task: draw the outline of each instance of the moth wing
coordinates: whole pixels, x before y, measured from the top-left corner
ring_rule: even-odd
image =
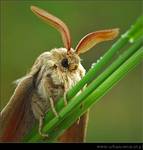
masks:
[[[1,130],[2,128],[0,135],[1,133],[1,141],[6,142],[17,142],[21,140],[22,138],[32,126],[34,124],[35,120],[31,108],[31,98],[34,91],[34,76],[26,76],[18,85],[8,104],[6,106],[1,112],[0,121],[1,119]]]
[[[31,128],[35,122],[36,121],[32,110],[31,104],[32,96],[33,96],[35,91],[36,91],[36,87],[35,89],[38,80],[40,80],[41,76],[39,73],[43,64],[43,55],[40,55],[36,60],[31,69],[28,75],[19,80],[19,83],[15,90],[14,94],[13,94],[5,108],[1,111],[0,116],[0,140],[6,142],[19,142],[22,138]],[[39,79],[37,78],[40,77]]]
[[[80,143],[85,141],[86,132],[87,128],[88,117],[89,111],[86,112],[86,113],[81,116],[79,122],[74,123],[71,127],[66,130],[63,135],[61,135],[58,139],[59,142],[68,143]]]

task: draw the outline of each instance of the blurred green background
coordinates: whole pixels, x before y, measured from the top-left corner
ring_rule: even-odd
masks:
[[[71,31],[73,47],[74,48],[78,42],[83,36],[92,31],[116,27],[120,28],[120,34],[124,33],[129,27],[142,13],[142,0],[117,0],[111,1],[107,0],[83,1],[43,1],[7,0],[0,0],[1,28],[0,32],[1,36],[1,77],[0,110],[4,107],[14,90],[15,86],[12,82],[17,79],[25,75],[25,74],[30,68],[38,55],[47,50],[57,47],[62,47],[63,45],[60,35],[56,30],[44,23],[33,14],[30,9],[30,5],[35,5],[47,10],[60,18],[67,24]],[[107,94],[103,97],[101,101],[94,105],[91,110],[90,113],[87,137],[87,142],[143,142],[143,127],[142,96],[143,82],[141,64],[140,64],[123,79]],[[97,62],[95,61],[106,52],[115,41],[111,41],[100,44],[87,53],[81,56],[83,66],[88,70],[93,62]]]

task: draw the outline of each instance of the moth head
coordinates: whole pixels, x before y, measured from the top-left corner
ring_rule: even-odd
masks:
[[[49,24],[53,27],[57,29],[60,33],[63,41],[64,46],[66,50],[66,56],[64,56],[61,60],[61,66],[65,68],[70,68],[70,64],[71,64],[71,68],[77,68],[75,67],[79,65],[72,65],[75,64],[79,64],[80,58],[79,60],[79,55],[86,52],[96,45],[97,44],[102,42],[105,41],[113,40],[118,35],[119,31],[119,29],[118,28],[105,30],[98,31],[90,33],[84,36],[79,42],[74,50],[71,47],[71,38],[69,30],[65,23],[58,18],[42,9],[39,8],[34,6],[31,6],[31,9],[36,15]],[[61,50],[63,53],[62,49],[58,49]]]
[[[77,70],[80,63],[80,57],[76,54],[74,49],[71,48],[70,50],[70,54],[66,48],[59,48],[51,50],[52,56],[52,58],[54,62],[54,66],[59,68],[62,71],[71,71],[69,72],[75,71]]]

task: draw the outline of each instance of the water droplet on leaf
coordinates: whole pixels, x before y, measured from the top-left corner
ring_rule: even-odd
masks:
[[[130,43],[133,43],[134,41],[133,37],[132,39],[131,37],[129,40]]]

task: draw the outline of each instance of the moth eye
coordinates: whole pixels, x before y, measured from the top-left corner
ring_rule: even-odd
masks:
[[[61,65],[66,68],[68,68],[69,67],[68,60],[69,59],[65,58],[61,61]]]

